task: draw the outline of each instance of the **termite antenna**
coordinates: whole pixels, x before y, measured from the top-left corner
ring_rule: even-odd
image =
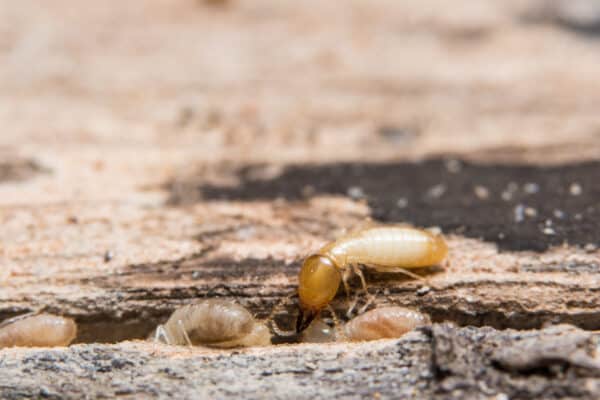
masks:
[[[273,331],[277,336],[282,337],[289,337],[296,336],[297,334],[295,330],[283,330],[277,326],[277,323],[273,320],[270,321],[270,326]]]
[[[338,318],[336,313],[332,306],[329,303],[326,308],[329,312],[333,320],[335,333],[336,341],[337,341],[344,339],[345,341],[346,336],[344,332],[343,333],[342,325]]]

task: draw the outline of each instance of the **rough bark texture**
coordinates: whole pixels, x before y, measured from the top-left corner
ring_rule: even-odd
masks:
[[[76,345],[65,349],[0,349],[0,398],[167,397],[331,398],[364,395],[406,398],[597,398],[600,394],[595,338],[587,330],[600,330],[599,176],[600,172],[598,50],[600,12],[591,0],[454,1],[397,2],[393,0],[330,2],[151,0],[145,2],[56,0],[52,2],[0,0],[0,320],[40,309],[74,318],[80,327]],[[377,304],[412,306],[430,315],[435,324],[399,340],[358,344],[308,345],[279,337],[271,348],[221,352],[156,345],[141,341],[178,306],[213,296],[237,300],[262,319],[273,315],[282,328],[291,326],[295,317],[296,277],[301,260],[324,243],[372,218],[378,223],[405,222],[444,230],[451,253],[441,266],[418,270],[426,282],[366,271]],[[332,304],[342,317],[348,305],[342,292]]]
[[[567,326],[554,327],[540,331],[497,331],[491,328],[458,328],[445,324],[413,332],[398,341],[386,340],[360,344],[306,345],[285,346],[229,352],[159,346],[138,342],[125,342],[115,345],[77,345],[65,350],[5,350],[0,356],[0,386],[4,398],[19,399],[32,396],[50,398],[114,397],[183,398],[288,398],[311,399],[346,398],[417,398],[456,399],[473,398],[492,399],[505,398],[518,399],[595,398],[600,380],[600,362],[594,358],[598,340],[590,334]]]

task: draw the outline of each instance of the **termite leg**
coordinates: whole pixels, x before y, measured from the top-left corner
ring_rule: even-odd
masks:
[[[345,338],[345,336],[343,332],[342,325],[337,317],[337,314],[336,314],[334,309],[333,308],[329,303],[326,307],[329,312],[330,313],[333,320],[335,333],[336,335],[336,341],[340,338]]]
[[[357,305],[359,300],[358,295],[355,295],[354,299],[350,302],[349,293],[349,287],[348,280],[351,273],[353,272],[361,278],[361,283],[366,294],[368,297],[368,292],[366,288],[366,282],[362,273],[359,268],[353,265],[349,265],[348,269],[345,269],[342,275],[344,285],[347,296],[348,304],[348,309],[345,316],[349,319],[353,316],[353,312]]]
[[[351,272],[352,271],[348,268],[344,270],[342,274],[342,280],[344,287],[344,288],[346,295],[347,301],[350,302],[350,288],[349,283],[348,283]]]
[[[362,271],[358,266],[353,264],[352,267],[353,270],[356,275],[358,275],[361,281],[362,286],[363,290],[365,292],[365,296],[369,294],[367,287],[366,280]]]
[[[368,307],[372,304],[373,300],[374,300],[372,296],[369,295],[365,303],[359,310],[357,314],[359,315],[365,312]]]
[[[389,269],[385,272],[401,273],[412,278],[420,281],[429,286],[433,287],[434,289],[438,289],[437,285],[432,284],[429,279],[421,276],[401,267],[394,267],[393,269]],[[382,269],[375,267],[377,269],[381,271]]]
[[[347,309],[346,316],[349,320],[350,319],[352,318],[353,312],[357,305],[358,301],[358,296],[355,296],[354,301],[353,299],[351,303],[349,303],[348,311]]]
[[[192,347],[192,343],[183,325],[183,324],[182,320],[178,320],[177,322],[180,329],[185,339],[188,346],[191,347]]]
[[[154,341],[159,342],[162,338],[166,344],[171,344],[163,324],[159,325],[158,325],[156,329]]]
[[[353,265],[352,267],[354,271],[355,274],[358,275],[361,281],[362,287],[366,298],[365,303],[360,309],[358,313],[358,314],[362,314],[374,300],[374,296],[369,293],[368,288],[366,282],[366,280],[362,271],[357,265]]]

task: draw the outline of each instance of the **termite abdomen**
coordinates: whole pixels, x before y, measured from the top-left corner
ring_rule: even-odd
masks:
[[[72,319],[48,314],[38,314],[29,316],[15,318],[4,322],[0,327],[0,348],[5,347],[42,347],[67,346],[76,337],[77,327],[75,323]]]
[[[229,301],[215,300],[208,300],[197,304],[187,305],[175,310],[166,323],[157,328],[155,339],[174,345],[200,345],[224,348],[250,346],[262,346],[270,344],[271,337],[268,328],[263,324],[259,322],[241,305]]]
[[[342,326],[336,329],[332,328],[320,319],[314,320],[306,330],[302,333],[301,340],[305,342],[318,343],[339,341],[366,341],[384,339],[398,338],[410,331],[418,327],[430,324],[430,320],[428,316],[417,311],[402,307],[392,306],[390,307],[384,307],[371,310],[352,319]]]
[[[382,307],[367,312],[358,316],[347,323],[344,327],[344,334],[348,340],[355,341],[365,341],[399,337],[416,328],[430,323],[429,317],[417,311],[402,307]]]

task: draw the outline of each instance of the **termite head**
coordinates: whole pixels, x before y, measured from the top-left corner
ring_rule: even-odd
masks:
[[[321,255],[312,255],[305,260],[301,269],[299,277],[299,286],[298,290],[299,298],[299,314],[296,325],[297,334],[301,332],[309,326],[312,321],[318,314],[335,296],[341,281],[341,275],[339,270],[335,263],[330,257]]]

